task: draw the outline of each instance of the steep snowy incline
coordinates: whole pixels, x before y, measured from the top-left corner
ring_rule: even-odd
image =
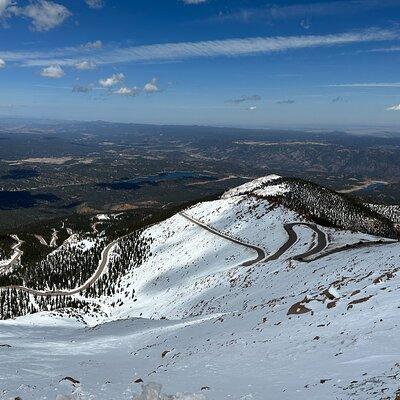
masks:
[[[285,224],[294,224],[292,228],[296,235],[295,241],[282,251],[280,257],[285,260],[307,252],[317,243],[316,232],[302,223],[306,222],[293,212],[286,210],[282,207],[272,207],[267,200],[259,200],[245,196],[235,197],[199,204],[184,213],[194,218],[224,235],[250,245],[249,249],[196,224],[179,214],[160,224],[147,229],[144,234],[152,238],[151,252],[152,256],[139,268],[132,269],[120,282],[120,289],[115,296],[101,298],[101,305],[110,318],[146,317],[159,318],[184,318],[214,312],[213,302],[220,298],[221,302],[217,307],[221,312],[230,311],[242,308],[242,297],[230,296],[229,291],[230,281],[234,276],[246,274],[257,256],[254,246],[262,249],[267,256],[265,262],[266,268],[271,268],[269,259],[276,260],[274,256],[289,241]],[[133,289],[136,295],[132,301]]]
[[[106,305],[105,309],[114,318],[140,317],[165,318],[181,318],[191,316],[194,310],[205,298],[213,293],[221,295],[221,285],[226,279],[227,275],[236,269],[243,268],[244,263],[257,257],[257,253],[252,249],[235,244],[200,227],[178,214],[166,221],[147,230],[144,234],[152,237],[153,241],[150,251],[152,255],[140,268],[132,269],[121,281],[120,285],[121,289],[115,296],[101,299]],[[131,295],[133,288],[135,292],[135,300],[131,301]]]
[[[56,394],[72,395],[75,391],[76,398],[115,399],[130,399],[140,388],[133,382],[140,379],[147,383],[153,381],[162,383],[169,392],[185,391],[203,393],[211,400],[218,400],[227,398],[264,400],[267,392],[271,398],[288,399],[332,398],[347,399],[381,399],[381,390],[393,399],[398,387],[398,351],[400,341],[398,337],[398,280],[396,263],[400,255],[399,249],[392,244],[384,251],[364,253],[351,250],[345,259],[333,257],[325,266],[286,261],[282,267],[277,262],[272,270],[254,269],[247,274],[236,273],[229,285],[228,297],[239,297],[242,303],[236,311],[205,315],[181,320],[157,320],[135,319],[111,322],[91,329],[80,329],[76,326],[49,326],[48,316],[23,318],[17,323],[1,323],[0,343],[11,345],[1,349],[0,372],[3,379],[1,386],[8,398],[18,395],[25,399],[55,398]],[[80,381],[78,388],[58,383],[68,375]],[[217,298],[214,303],[216,313],[220,308]],[[382,265],[383,256],[389,264]]]
[[[0,323],[0,396],[4,399],[42,400],[47,399],[67,400],[84,399],[107,400],[129,400],[140,391],[140,383],[160,382],[168,393],[189,392],[191,396],[174,398],[197,400],[263,400],[267,398],[284,400],[335,399],[373,400],[394,399],[399,388],[399,350],[400,247],[399,243],[386,243],[381,246],[366,248],[353,248],[307,262],[296,260],[296,256],[306,253],[320,242],[316,231],[310,228],[305,218],[267,199],[248,196],[239,189],[216,201],[198,204],[184,212],[212,229],[195,224],[179,214],[145,230],[143,234],[152,238],[149,257],[138,268],[132,268],[117,284],[117,294],[96,299],[104,313],[92,320],[81,314],[43,313]],[[328,240],[328,248],[335,248],[362,241],[377,241],[376,237],[316,225]],[[297,239],[276,259],[269,259],[289,240],[285,226],[292,224]],[[268,257],[254,264],[245,265],[256,258],[258,252],[239,243],[245,243],[263,249]]]

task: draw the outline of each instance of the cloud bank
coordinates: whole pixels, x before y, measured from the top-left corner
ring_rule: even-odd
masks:
[[[99,49],[91,57],[92,61],[97,65],[139,62],[177,60],[212,57],[234,57],[264,54],[309,48],[328,47],[350,44],[391,40],[395,39],[399,36],[397,31],[384,29],[371,29],[363,31],[324,35],[309,35],[281,37],[260,37],[240,39],[232,39],[208,41],[172,43],[167,43],[132,47]],[[7,52],[10,57],[26,66],[44,66],[54,64],[65,66],[73,66],[81,60],[73,57],[77,50],[65,49],[64,55],[61,50],[54,53],[48,52],[37,52],[29,55],[29,53]],[[0,51],[0,57],[7,59],[7,54]]]
[[[305,4],[277,5],[275,4],[264,7],[242,9],[235,12],[231,12],[219,15],[211,19],[211,21],[219,22],[230,21],[248,22],[257,19],[264,19],[273,21],[278,20],[299,19],[328,16],[331,15],[350,15],[382,9],[393,8],[400,5],[400,0],[337,0],[339,1],[319,2]]]

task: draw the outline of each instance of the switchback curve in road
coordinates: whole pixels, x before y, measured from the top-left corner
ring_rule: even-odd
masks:
[[[210,232],[231,242],[247,248],[256,252],[258,257],[243,262],[240,266],[248,267],[263,261],[273,261],[278,259],[283,255],[297,242],[298,238],[297,233],[292,229],[296,226],[304,226],[313,230],[316,234],[317,241],[304,253],[293,257],[294,260],[306,262],[313,261],[341,251],[381,244],[381,245],[395,243],[398,241],[384,242],[370,242],[360,243],[339,248],[320,254],[327,246],[328,242],[326,234],[315,224],[303,222],[297,222],[284,224],[284,229],[288,235],[288,239],[275,253],[268,257],[266,256],[266,252],[259,246],[249,244],[241,240],[232,237],[217,230],[202,222],[197,220],[181,211],[179,215],[196,225]],[[50,297],[63,296],[68,296],[77,294],[89,287],[101,276],[109,261],[109,257],[112,249],[117,243],[122,238],[118,238],[109,244],[103,249],[97,270],[84,284],[77,288],[70,290],[43,291],[16,285],[0,287],[0,289],[18,289],[34,295]],[[306,259],[315,255],[318,256],[311,259]]]
[[[358,243],[350,244],[332,249],[320,254],[313,258],[308,260],[302,260],[308,262],[309,262],[318,260],[334,254],[346,251],[360,249],[360,248],[364,248],[384,246],[391,244],[399,243],[399,241],[395,240],[381,240],[377,241],[361,242]]]
[[[180,215],[192,223],[203,228],[204,229],[216,235],[234,243],[240,245],[249,249],[257,252],[257,257],[253,259],[244,262],[240,266],[250,266],[262,261],[266,258],[266,254],[264,250],[260,247],[254,245],[248,244],[238,239],[234,238],[215,229],[191,217],[184,212],[180,212],[179,215]]]
[[[326,234],[314,224],[301,222],[288,223],[283,226],[288,235],[288,239],[275,253],[268,257],[263,249],[257,246],[248,244],[238,239],[232,237],[226,234],[222,233],[206,224],[197,220],[183,212],[179,214],[194,224],[199,226],[216,235],[235,243],[253,250],[257,251],[258,257],[254,259],[244,262],[241,266],[250,266],[264,260],[267,261],[273,261],[279,259],[284,254],[297,242],[298,238],[297,233],[292,229],[296,226],[305,226],[313,230],[316,234],[317,242],[313,244],[311,248],[306,252],[292,258],[301,262],[305,258],[312,256],[319,253],[327,247],[328,242]]]
[[[94,274],[83,284],[77,288],[70,290],[64,290],[46,291],[29,288],[23,286],[15,285],[0,287],[0,290],[14,289],[21,290],[28,293],[39,296],[44,297],[68,296],[80,293],[87,288],[97,281],[97,279],[101,276],[109,261],[109,257],[112,249],[117,243],[121,238],[119,238],[108,244],[104,249],[103,249],[99,263],[99,264]]]
[[[292,258],[298,261],[302,261],[323,251],[328,245],[328,241],[327,236],[316,224],[304,223],[296,223],[294,224],[289,224],[285,225],[285,228],[289,226],[293,227],[294,225],[301,226],[305,226],[312,230],[316,233],[316,243],[306,252]]]
[[[264,250],[257,246],[251,245],[222,233],[211,227],[191,217],[184,213],[179,213],[184,217],[193,223],[213,233],[230,241],[257,251],[258,255],[257,259],[247,261],[241,266],[250,266],[264,260],[267,261],[275,261],[282,257],[298,240],[298,234],[292,229],[296,226],[304,226],[314,231],[316,235],[316,242],[312,244],[310,249],[303,253],[292,257],[293,260],[309,263],[321,259],[336,253],[363,248],[383,246],[390,244],[400,243],[396,240],[383,240],[357,243],[347,245],[322,252],[328,247],[328,241],[326,233],[321,230],[316,224],[304,222],[296,222],[284,224],[284,228],[288,236],[286,242],[273,254],[266,258]]]

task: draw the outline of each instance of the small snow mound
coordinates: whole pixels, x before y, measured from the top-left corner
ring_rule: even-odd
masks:
[[[334,298],[339,299],[341,296],[339,292],[335,287],[331,286],[328,290],[328,291]]]
[[[107,221],[111,219],[109,215],[103,214],[97,214],[95,218],[99,221]]]
[[[223,194],[222,198],[227,198],[235,196],[242,195],[247,193],[256,191],[257,189],[261,189],[264,185],[273,181],[282,178],[278,175],[272,174],[271,175],[265,176],[246,183],[242,185],[235,188],[229,190]],[[280,184],[275,186],[281,186]]]
[[[162,385],[155,383],[150,383],[146,385],[142,385],[142,393],[133,397],[133,400],[206,400],[205,396],[198,394],[186,394],[178,393],[175,395],[170,396],[162,393]]]

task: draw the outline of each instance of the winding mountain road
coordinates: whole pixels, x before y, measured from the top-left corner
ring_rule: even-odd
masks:
[[[196,225],[197,225],[216,235],[235,243],[256,251],[258,257],[247,261],[240,266],[251,266],[261,261],[275,261],[282,257],[298,240],[298,236],[294,229],[297,226],[304,226],[314,231],[316,235],[316,242],[312,243],[310,249],[303,253],[292,257],[293,260],[304,262],[308,263],[314,261],[324,258],[330,255],[346,251],[363,248],[383,246],[400,242],[396,240],[384,240],[365,242],[355,243],[332,249],[323,252],[328,246],[328,239],[326,234],[314,223],[298,222],[284,224],[284,228],[288,236],[286,242],[273,254],[267,257],[265,251],[261,248],[257,246],[247,244],[247,243],[220,232],[182,212],[180,215]]]
[[[378,240],[380,241],[361,242],[347,245],[331,249],[321,254],[320,254],[313,258],[309,260],[302,260],[307,262],[314,261],[321,259],[334,254],[346,251],[364,248],[384,246],[391,244],[399,243],[399,241],[395,240]]]
[[[197,220],[181,211],[180,215],[196,225],[218,236],[257,252],[257,257],[241,264],[241,266],[251,266],[261,261],[273,261],[279,259],[284,254],[297,242],[298,238],[297,234],[293,228],[296,226],[306,226],[316,233],[317,240],[308,251],[294,257],[295,260],[301,261],[305,258],[318,254],[327,247],[328,242],[326,234],[318,228],[315,224],[299,222],[285,224],[284,228],[288,235],[287,241],[272,255],[268,257],[266,256],[266,252],[260,247],[252,245],[223,233]]]
[[[257,257],[253,259],[244,262],[240,266],[250,266],[259,262],[266,258],[266,254],[264,250],[260,247],[253,245],[248,244],[242,241],[220,232],[217,230],[191,217],[184,212],[180,212],[179,215],[180,215],[194,224],[201,227],[206,230],[212,233],[229,241],[255,251],[257,252]]]
[[[298,240],[298,236],[294,229],[297,226],[304,226],[314,231],[316,239],[312,244],[309,250],[291,258],[295,260],[305,262],[313,261],[341,251],[370,246],[395,243],[398,241],[384,242],[368,242],[349,245],[328,251],[322,254],[321,253],[328,245],[328,241],[327,236],[316,224],[303,222],[297,222],[284,224],[284,228],[288,236],[286,242],[273,254],[267,257],[265,250],[259,246],[253,245],[232,237],[215,229],[204,223],[190,216],[183,211],[178,214],[195,225],[213,234],[231,242],[256,252],[256,257],[244,262],[239,266],[247,267],[252,266],[262,261],[272,261],[277,260],[283,256],[289,249],[295,245]],[[16,285],[0,287],[0,289],[14,289],[21,290],[34,295],[45,297],[68,296],[78,294],[96,282],[102,274],[104,270],[108,265],[111,252],[113,248],[123,236],[110,243],[103,249],[97,270],[86,282],[77,288],[69,290],[57,290],[53,291],[39,290]],[[23,243],[20,241],[14,248],[16,255],[11,262],[16,263],[23,253],[18,247]],[[4,267],[0,265],[0,274]],[[310,260],[311,256],[317,256]],[[10,263],[6,266],[10,268]]]
[[[1,290],[14,289],[21,290],[28,293],[39,296],[45,297],[68,296],[78,294],[83,290],[87,288],[97,281],[97,280],[102,274],[104,270],[107,266],[109,261],[110,254],[113,248],[121,238],[119,238],[108,244],[108,245],[103,249],[97,270],[95,272],[85,283],[77,288],[70,290],[64,290],[46,291],[29,288],[23,286],[15,285],[0,287]]]
[[[316,234],[317,241],[313,245],[308,251],[292,258],[298,261],[302,261],[323,251],[328,245],[328,241],[327,236],[317,225],[308,223],[295,223],[293,224],[286,224],[285,229],[295,226],[305,226],[314,231]]]
[[[273,261],[278,259],[292,247],[297,241],[298,237],[297,233],[292,229],[296,226],[304,226],[312,230],[316,233],[317,237],[317,243],[313,243],[311,248],[306,252],[292,258],[298,261],[301,261],[305,258],[317,254],[324,249],[325,249],[328,243],[327,238],[325,233],[318,228],[315,224],[299,222],[284,224],[284,228],[288,236],[287,240],[276,253],[268,257],[267,261]]]

